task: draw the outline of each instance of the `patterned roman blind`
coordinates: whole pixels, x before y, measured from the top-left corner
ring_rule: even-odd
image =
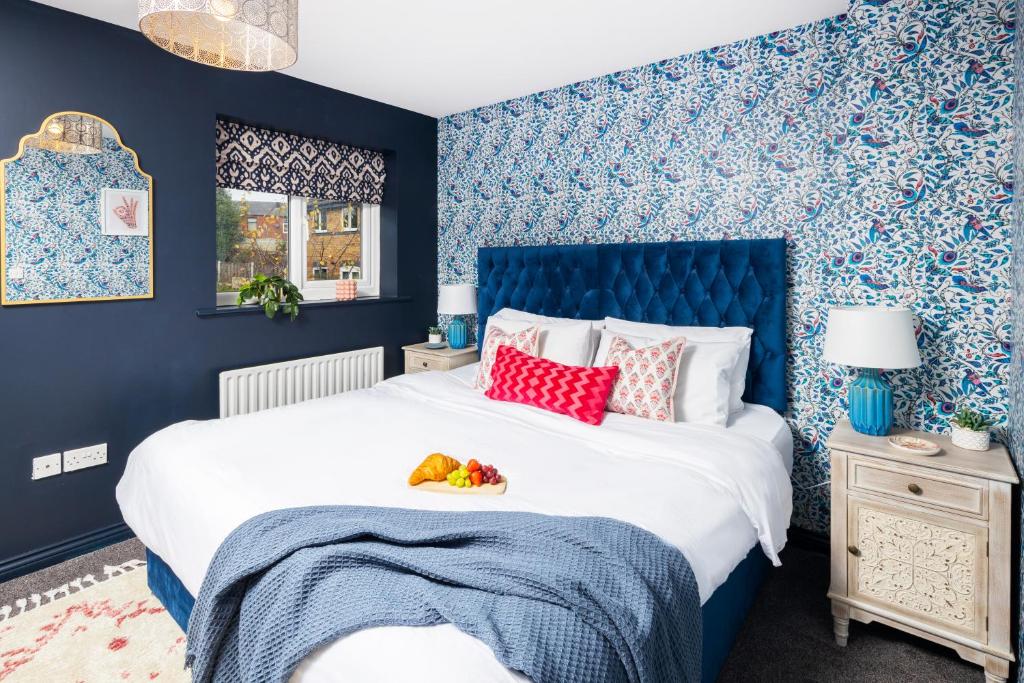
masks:
[[[216,144],[217,150],[216,180],[218,187],[285,194],[319,199],[381,204],[386,175],[384,159],[381,153],[331,142],[218,119]]]

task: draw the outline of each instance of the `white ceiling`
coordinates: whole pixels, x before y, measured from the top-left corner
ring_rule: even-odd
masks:
[[[840,14],[848,9],[848,0],[301,0],[299,27],[300,44],[298,64],[284,71],[294,77],[437,117],[485,105],[698,50]],[[42,0],[45,4],[137,29],[136,0]]]

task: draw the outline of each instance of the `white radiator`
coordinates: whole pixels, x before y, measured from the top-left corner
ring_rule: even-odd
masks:
[[[224,418],[291,404],[372,386],[383,379],[383,346],[233,370],[219,373],[220,417]]]

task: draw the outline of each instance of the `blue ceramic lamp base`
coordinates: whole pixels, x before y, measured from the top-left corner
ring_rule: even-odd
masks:
[[[447,329],[448,345],[453,349],[462,349],[467,347],[468,339],[468,327],[465,321],[460,317],[455,317],[450,323]]]
[[[849,391],[849,415],[851,424],[856,431],[867,435],[882,436],[889,434],[893,424],[893,395],[891,387],[880,375],[877,369],[864,368],[860,370],[859,376],[851,385]]]

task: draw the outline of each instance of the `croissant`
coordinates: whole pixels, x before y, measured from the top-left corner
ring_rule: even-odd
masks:
[[[460,468],[461,464],[457,460],[440,453],[434,453],[427,456],[423,461],[411,474],[409,478],[409,484],[414,486],[424,481],[444,481],[449,473]]]

